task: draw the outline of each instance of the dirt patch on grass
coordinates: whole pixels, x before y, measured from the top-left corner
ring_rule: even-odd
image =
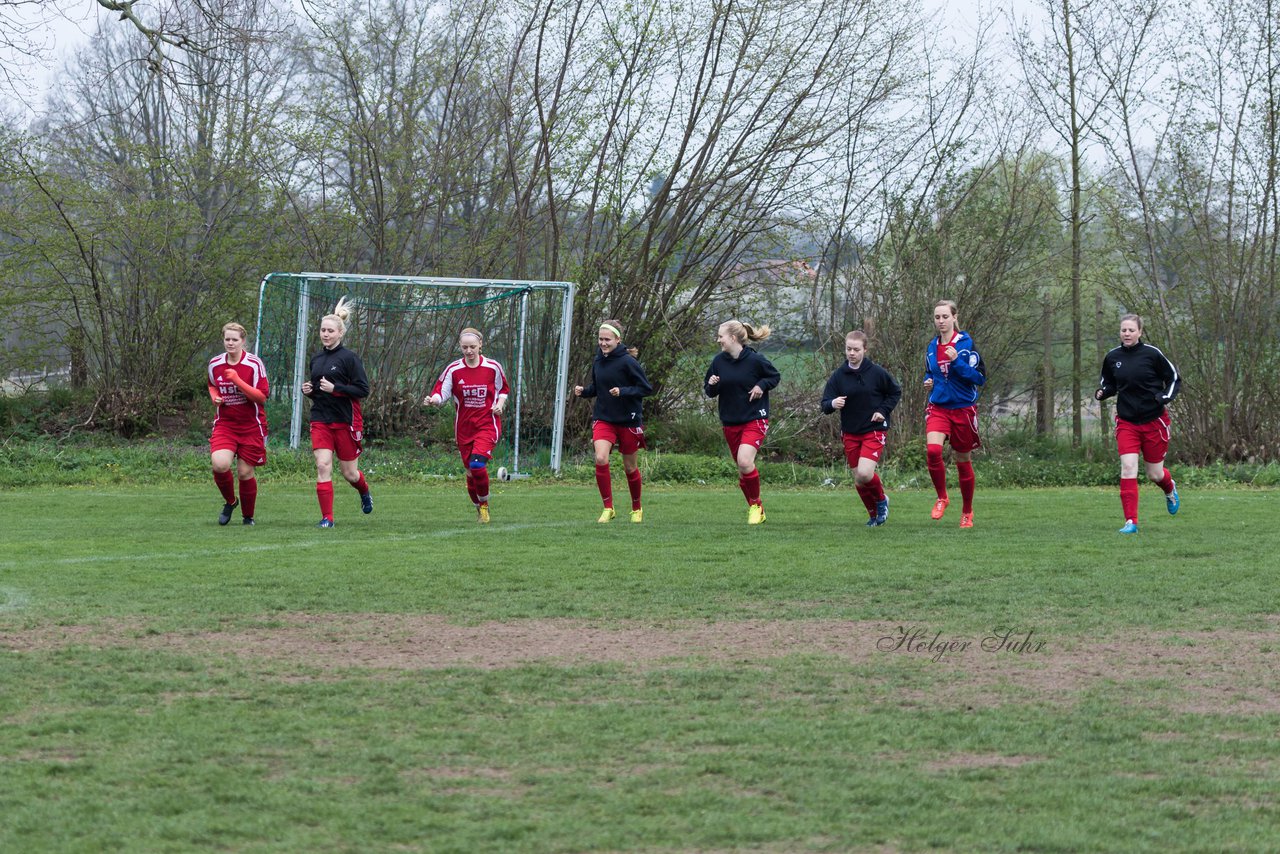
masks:
[[[948,755],[939,759],[925,763],[924,769],[931,772],[942,772],[956,770],[962,770],[996,768],[1012,768],[1035,762],[1043,761],[1042,757],[1014,755],[960,753]]]
[[[1102,638],[1041,636],[1024,632],[948,636],[935,630],[871,622],[828,620],[614,623],[564,619],[529,619],[461,626],[435,615],[343,614],[289,614],[256,621],[229,621],[216,631],[159,631],[140,623],[109,622],[91,626],[48,626],[0,631],[0,654],[82,647],[91,649],[130,648],[273,662],[320,671],[363,670],[396,671],[452,668],[493,669],[538,665],[560,666],[601,663],[650,668],[680,663],[751,666],[792,655],[823,656],[872,669],[867,678],[881,685],[886,703],[989,707],[1011,700],[1077,703],[1091,692],[1120,683],[1143,683],[1139,696],[1176,711],[1200,713],[1273,714],[1280,711],[1280,630],[1129,633]]]

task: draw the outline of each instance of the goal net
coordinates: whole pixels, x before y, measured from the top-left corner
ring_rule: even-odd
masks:
[[[298,448],[309,411],[300,387],[306,381],[310,356],[320,348],[317,333],[321,317],[332,312],[341,296],[354,302],[354,312],[342,343],[361,356],[373,390],[362,406],[366,436],[371,439],[415,437],[424,424],[421,402],[446,364],[460,356],[457,339],[462,328],[474,327],[484,334],[483,354],[502,363],[512,390],[503,421],[503,437],[494,459],[517,475],[539,466],[558,473],[561,467],[574,285],[567,282],[516,281],[303,272],[269,274],[261,281],[254,352],[265,361],[272,390],[271,425],[278,436],[287,425],[290,447]]]

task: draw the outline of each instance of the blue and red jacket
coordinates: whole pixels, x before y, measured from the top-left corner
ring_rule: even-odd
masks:
[[[962,409],[975,405],[979,397],[979,388],[986,383],[986,367],[967,332],[956,330],[947,343],[958,351],[954,360],[939,362],[938,351],[940,341],[936,336],[930,340],[926,353],[926,365],[925,378],[934,380],[929,397],[929,404],[947,409]]]

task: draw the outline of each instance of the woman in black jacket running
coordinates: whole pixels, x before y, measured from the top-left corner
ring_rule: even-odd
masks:
[[[621,322],[610,318],[602,323],[598,332],[598,349],[592,364],[592,381],[586,386],[575,386],[575,396],[596,399],[593,411],[593,441],[596,482],[605,507],[597,521],[606,524],[615,518],[609,460],[612,449],[617,447],[622,456],[632,504],[630,519],[634,524],[644,521],[641,502],[642,480],[638,464],[638,451],[645,447],[642,410],[642,398],[652,393],[652,387],[635,357],[636,351],[623,346]]]
[[[1173,478],[1164,464],[1171,436],[1171,420],[1166,407],[1180,391],[1180,376],[1171,362],[1159,349],[1142,341],[1143,322],[1136,313],[1122,316],[1119,330],[1121,345],[1111,350],[1103,360],[1099,386],[1094,396],[1100,401],[1116,395],[1115,437],[1121,465],[1120,493],[1125,524],[1118,530],[1125,535],[1138,532],[1138,457],[1143,456],[1147,477],[1164,491],[1168,513],[1176,514],[1180,506],[1180,498]]]
[[[767,325],[757,329],[736,320],[730,320],[719,326],[717,339],[722,351],[715,356],[704,377],[704,391],[707,396],[717,398],[719,414],[726,440],[740,472],[739,485],[748,504],[748,525],[762,524],[766,519],[761,498],[759,473],[754,461],[768,429],[769,407],[769,391],[778,385],[781,375],[768,359],[747,345],[765,340],[771,333]]]

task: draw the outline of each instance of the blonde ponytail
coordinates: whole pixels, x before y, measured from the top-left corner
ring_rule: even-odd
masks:
[[[757,328],[735,319],[722,323],[720,329],[725,331],[741,344],[755,343],[767,339],[771,333],[770,327],[766,324]]]
[[[337,327],[340,335],[345,335],[347,323],[354,313],[354,302],[344,296],[340,298],[332,313],[324,316],[321,321],[332,321]]]

